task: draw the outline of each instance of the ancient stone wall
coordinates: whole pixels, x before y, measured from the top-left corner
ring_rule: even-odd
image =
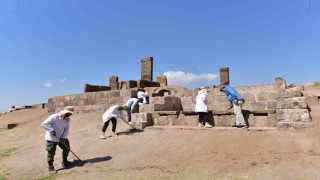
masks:
[[[76,112],[88,112],[98,110],[105,110],[114,105],[119,104],[123,104],[128,100],[133,97],[137,97],[137,92],[138,91],[129,89],[129,90],[102,91],[100,92],[91,92],[80,94],[71,95],[56,97],[48,99],[48,112],[51,113],[55,113],[60,111],[64,109],[64,107],[68,106],[72,106],[74,107]]]
[[[278,88],[277,84],[267,84],[256,86],[248,86],[234,87],[243,96],[246,102],[243,105],[243,113],[246,120],[250,126],[263,127],[277,127],[280,129],[301,128],[306,128],[314,126],[311,122],[307,101],[307,97],[303,96],[302,92],[303,86],[288,88]],[[185,87],[173,86],[168,86],[164,87],[146,87],[145,90],[150,95],[149,104],[141,104],[134,116],[138,119],[133,121],[141,128],[151,125],[196,125],[198,121],[198,115],[195,111],[196,97],[199,90],[191,90]],[[58,112],[68,105],[74,106],[77,112],[86,112],[98,110],[105,110],[116,104],[123,104],[129,99],[137,96],[137,88],[129,89],[125,89],[119,90],[105,91],[58,97],[49,99],[48,107],[50,113]],[[232,126],[235,122],[235,117],[233,110],[227,111],[227,109],[230,105],[224,93],[222,93],[218,87],[214,86],[211,88],[207,88],[208,93],[207,97],[208,107],[210,114],[209,121],[216,126]],[[143,80],[138,80],[136,86],[141,87],[141,82],[146,82]],[[306,85],[307,88],[314,85]]]

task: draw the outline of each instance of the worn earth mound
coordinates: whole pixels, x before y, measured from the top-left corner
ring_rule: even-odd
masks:
[[[71,148],[81,159],[89,162],[82,166],[75,166],[68,169],[61,169],[61,149],[57,149],[54,165],[59,170],[57,175],[49,177],[55,179],[191,179],[296,179],[320,179],[320,152],[319,133],[317,129],[307,132],[287,131],[283,132],[273,131],[207,131],[185,130],[156,130],[146,129],[142,132],[130,132],[126,124],[119,120],[117,130],[120,135],[116,138],[110,137],[103,141],[99,138],[102,125],[102,112],[85,113],[72,115],[69,137]],[[17,179],[34,178],[47,179],[48,172],[47,167],[44,135],[45,131],[39,124],[48,117],[47,110],[32,109],[16,111],[0,117],[0,123],[8,122],[20,124],[12,130],[0,132],[0,178]],[[111,136],[111,123],[106,133]],[[69,160],[75,159],[70,152]]]

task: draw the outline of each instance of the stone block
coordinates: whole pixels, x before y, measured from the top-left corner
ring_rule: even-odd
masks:
[[[277,125],[277,129],[280,130],[306,130],[311,129],[316,127],[317,126],[313,123],[309,123],[295,122],[278,122]]]
[[[136,88],[137,86],[137,81],[132,80],[128,80],[126,83],[127,85],[127,89]]]
[[[164,87],[168,85],[167,81],[167,77],[165,76],[157,76],[157,82],[161,83],[160,84],[160,87]]]
[[[198,117],[200,116],[196,115],[188,115],[180,114],[178,118],[176,123],[173,125],[188,126],[197,126],[198,124]]]
[[[308,110],[306,109],[281,109],[277,110],[277,121],[280,122],[311,122],[311,118]]]
[[[127,86],[127,81],[121,81],[119,84],[119,89],[122,90],[128,89]]]
[[[258,101],[264,101],[271,100],[275,100],[279,97],[279,93],[277,92],[270,92],[266,93],[259,93],[258,96]]]
[[[113,97],[109,99],[109,104],[111,105],[115,105],[118,104],[116,105],[124,104],[123,99],[123,97]]]
[[[178,92],[178,96],[181,97],[193,97],[194,93],[194,91],[192,90],[182,90]]]
[[[220,103],[218,104],[213,104],[212,107],[211,105],[209,109],[212,110],[219,111],[223,111],[229,108],[230,107],[230,103]]]
[[[215,126],[225,126],[230,127],[235,124],[235,115],[214,115],[214,122]]]
[[[303,89],[304,91],[309,90],[310,90],[314,89],[319,88],[320,84],[320,82],[312,82],[310,83],[306,83],[302,84]]]
[[[132,114],[132,121],[133,126],[137,129],[143,129],[149,126],[153,126],[154,124],[153,120],[152,115],[151,113],[136,113]]]
[[[306,98],[304,97],[296,97],[292,98],[286,98],[278,99],[277,102],[277,108],[280,109],[307,109],[307,105]]]
[[[276,77],[275,79],[277,88],[280,89],[286,89],[287,87],[286,82],[283,78],[279,77]]]
[[[265,84],[261,85],[261,91],[264,92],[277,92],[278,90],[278,88],[276,84]]]
[[[139,80],[137,81],[137,85],[139,88],[152,87],[160,87],[160,83],[158,82],[146,80]]]
[[[111,87],[107,86],[96,85],[84,84],[84,92],[92,92],[103,91],[107,91],[111,90]]]
[[[111,76],[109,79],[109,87],[111,87],[111,90],[115,90],[119,89],[118,78],[118,76]]]
[[[141,80],[144,80],[153,81],[153,57],[145,57],[147,58],[142,58],[141,61]]]
[[[302,95],[302,93],[299,87],[294,87],[296,88],[284,89],[280,89],[279,92],[280,97],[286,98],[289,97],[301,97]]]
[[[260,109],[258,110],[262,109],[266,109],[267,105],[266,107],[266,102],[253,102],[251,103],[250,104],[250,110],[255,110]]]
[[[228,85],[230,84],[229,75],[229,68],[227,67],[223,67],[225,68],[220,68],[220,84],[223,85]]]
[[[267,105],[267,109],[269,110],[270,109],[277,109],[277,103],[278,105],[277,100],[268,100],[270,101],[266,101]]]
[[[307,104],[310,105],[319,105],[319,101],[320,97],[316,96],[307,96],[306,99]]]
[[[262,127],[275,127],[277,126],[277,122],[276,115],[274,114],[260,115],[262,114],[250,114],[249,117],[248,122],[249,120],[249,126]]]
[[[4,123],[0,123],[0,130],[7,130],[12,129],[17,126],[19,125],[16,123],[12,123],[8,124]]]
[[[256,96],[250,93],[243,93],[242,96],[245,100],[247,102],[256,102],[255,97]]]

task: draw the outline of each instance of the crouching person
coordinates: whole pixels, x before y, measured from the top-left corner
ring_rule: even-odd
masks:
[[[208,119],[208,113],[207,98],[207,90],[204,88],[200,88],[200,92],[199,90],[197,97],[196,95],[196,100],[195,111],[199,113],[199,127],[204,127],[204,126],[208,128],[212,128],[213,126],[209,124]]]
[[[69,150],[64,146],[66,145],[70,150],[70,145],[68,140],[67,138],[69,130],[70,119],[69,117],[73,114],[74,110],[72,106],[67,106],[65,109],[58,113],[52,115],[41,124],[42,127],[47,130],[45,137],[46,141],[46,149],[48,153],[47,156],[47,160],[49,167],[49,173],[56,173],[56,170],[55,170],[53,165],[55,152],[56,152],[56,146],[58,145],[62,150],[62,155],[63,159],[62,166],[66,167],[70,165],[70,162],[67,161],[67,156],[68,158]]]
[[[123,110],[127,108],[126,107],[125,105],[115,105],[111,107],[103,114],[102,118],[104,123],[103,129],[102,127],[102,132],[101,137],[102,139],[106,139],[105,133],[107,128],[109,126],[110,120],[112,123],[112,129],[113,137],[117,137],[116,133],[116,129],[117,121],[116,117],[119,116],[123,119],[126,120],[124,114],[123,115]]]
[[[149,97],[147,92],[144,92],[146,91],[142,88],[139,88],[138,91],[137,95],[139,100],[139,98],[140,98],[144,99],[143,100],[142,104],[147,104],[148,102]]]
[[[226,95],[229,102],[230,102],[230,107],[227,109],[229,110],[233,108],[234,106],[234,112],[236,116],[236,124],[233,126],[231,127],[244,128],[248,128],[248,127],[244,119],[242,112],[242,106],[245,101],[243,97],[240,95],[238,91],[233,88],[229,86],[221,86],[220,89],[221,92],[225,92],[225,96]]]

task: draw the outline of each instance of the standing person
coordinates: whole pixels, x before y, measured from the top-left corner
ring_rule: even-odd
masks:
[[[198,112],[199,114],[199,127],[204,127],[204,126],[208,128],[212,128],[213,126],[208,123],[208,113],[207,98],[207,91],[206,89],[202,87],[198,93],[198,96],[197,94],[196,99],[195,112]]]
[[[110,121],[112,122],[112,129],[113,137],[117,137],[116,132],[115,134],[116,130],[117,121],[116,117],[119,116],[125,120],[126,120],[123,113],[123,110],[126,108],[125,105],[115,105],[111,107],[103,114],[102,118],[104,123],[103,129],[102,127],[102,132],[101,137],[102,139],[106,139],[105,133]]]
[[[227,109],[229,110],[233,108],[234,106],[234,112],[236,116],[236,124],[232,127],[243,128],[248,128],[248,126],[247,126],[242,113],[242,106],[245,101],[243,97],[233,88],[229,86],[221,86],[220,89],[221,92],[225,92],[226,96],[230,103],[230,107]]]
[[[140,99],[134,98],[132,98],[128,100],[125,104],[126,105],[126,109],[128,116],[128,122],[131,122],[131,114],[133,113],[134,109],[137,104],[137,103],[141,103],[143,100],[143,98],[138,98]]]
[[[70,163],[67,159],[69,152],[70,146],[69,140],[67,138],[69,130],[70,124],[70,118],[69,118],[74,112],[74,108],[70,106],[66,106],[65,109],[58,113],[52,115],[41,124],[42,127],[47,130],[45,137],[46,141],[46,149],[48,153],[47,156],[47,160],[49,167],[49,173],[56,173],[56,171],[53,165],[55,152],[56,150],[56,146],[59,145],[63,152],[62,153],[63,158],[62,167],[66,167],[70,165]],[[63,145],[66,145],[69,149],[68,149]]]
[[[147,92],[144,92],[146,91],[142,88],[139,88],[138,90],[138,94],[137,92],[138,99],[141,98],[143,98],[143,102],[141,103],[146,104],[148,103],[148,99],[149,97]]]

